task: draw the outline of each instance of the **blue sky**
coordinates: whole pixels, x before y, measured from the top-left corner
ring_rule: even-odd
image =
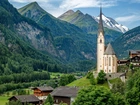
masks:
[[[56,17],[60,16],[62,14],[68,10],[73,9],[71,10],[75,10],[73,11],[79,10],[85,14],[87,13],[88,14],[96,17],[97,16],[99,15],[99,8],[102,3],[103,11],[103,12],[105,15],[114,19],[119,23],[124,25],[131,29],[135,27],[140,26],[140,0],[9,0],[9,1],[14,7],[19,8],[28,4],[29,3],[36,1],[39,5],[49,13]]]

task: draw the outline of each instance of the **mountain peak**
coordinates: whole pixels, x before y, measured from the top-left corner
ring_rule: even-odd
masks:
[[[83,14],[80,10],[77,10],[76,13],[82,13]]]
[[[68,10],[68,11],[58,17],[59,18],[63,18],[71,15],[75,13],[73,10]]]
[[[129,30],[127,27],[122,25],[118,23],[113,19],[109,17],[105,16],[102,12],[102,18],[104,27],[110,28],[111,29],[124,33]],[[99,16],[94,18],[96,19],[95,20],[98,22],[99,20]]]

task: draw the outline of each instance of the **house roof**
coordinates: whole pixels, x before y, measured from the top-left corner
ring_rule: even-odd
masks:
[[[42,91],[53,91],[54,89],[50,86],[43,86],[39,87],[32,88],[34,89],[38,89]]]
[[[109,43],[104,53],[104,55],[115,55],[115,53],[110,43]]]
[[[36,96],[32,95],[16,95],[18,96],[13,96],[10,98],[9,99],[9,100],[13,98],[15,98],[20,101],[23,102],[39,102],[40,101]]]
[[[78,93],[79,88],[75,87],[61,86],[63,87],[59,87],[54,90],[51,94],[53,96],[67,97],[76,97]]]
[[[131,50],[130,49],[129,54],[140,54],[140,50]]]

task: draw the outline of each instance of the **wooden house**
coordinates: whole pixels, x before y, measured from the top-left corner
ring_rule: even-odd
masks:
[[[72,105],[72,103],[75,99],[76,95],[77,97],[78,91],[79,89],[75,87],[71,87],[61,86],[63,87],[59,87],[54,90],[51,94],[54,100],[54,105],[59,105],[61,102],[66,103],[69,105]]]
[[[127,65],[130,65],[131,64],[135,67],[140,67],[140,56],[135,56],[131,58],[127,61]]]
[[[32,95],[16,95],[18,96],[13,96],[9,98],[9,102],[12,101],[19,101],[24,105],[27,103],[29,103],[33,105],[40,105],[40,101],[36,96]]]
[[[53,88],[49,86],[45,87],[47,86],[43,86],[41,87],[37,87],[33,88],[34,92],[34,95],[38,97],[43,96],[48,96],[48,94],[50,94],[53,90]]]
[[[140,50],[130,50],[129,53],[129,58],[132,58],[136,56],[140,56]]]

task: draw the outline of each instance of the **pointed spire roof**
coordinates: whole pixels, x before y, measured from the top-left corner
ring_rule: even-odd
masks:
[[[102,7],[100,7],[100,14],[99,25],[98,32],[103,32],[104,33],[103,27],[102,14]]]
[[[105,49],[104,55],[115,55],[115,53],[110,43],[107,45],[106,51]]]

